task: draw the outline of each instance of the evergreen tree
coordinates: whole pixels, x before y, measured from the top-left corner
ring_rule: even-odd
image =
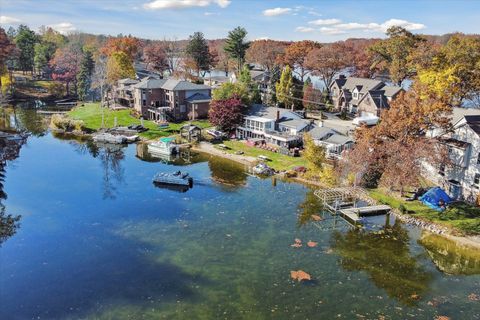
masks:
[[[92,81],[92,75],[94,67],[94,62],[92,53],[88,50],[83,51],[83,56],[80,67],[80,70],[77,76],[78,86],[78,95],[80,100],[84,101],[89,93]]]
[[[269,87],[270,92],[269,103],[274,105],[277,101],[276,90],[276,85],[279,80],[280,80],[281,70],[279,66],[275,65],[272,69],[270,78]]]
[[[244,40],[248,32],[244,28],[240,27],[236,27],[235,29],[229,32],[225,43],[224,50],[231,58],[237,60],[237,71],[243,70],[241,69],[245,61],[246,52],[250,45],[250,42]]]
[[[200,77],[200,71],[209,71],[212,64],[212,58],[210,53],[208,44],[202,32],[196,32],[189,37],[189,42],[186,48],[186,53],[189,58],[191,58],[195,66],[197,73],[197,77]]]
[[[15,44],[19,50],[18,67],[23,71],[33,71],[34,63],[34,50],[35,44],[38,40],[37,36],[34,31],[33,31],[24,25],[19,25],[15,38]]]
[[[287,108],[291,107],[293,101],[292,97],[294,81],[293,80],[292,72],[291,68],[287,65],[282,72],[279,82],[276,85],[276,93],[277,99],[283,106],[283,107]]]

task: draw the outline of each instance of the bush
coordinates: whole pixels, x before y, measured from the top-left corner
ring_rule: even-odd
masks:
[[[53,82],[48,85],[48,90],[49,92],[52,96],[60,98],[65,96],[66,92],[65,87],[62,83],[57,82]]]
[[[66,117],[61,115],[56,114],[52,116],[51,121],[51,127],[54,129],[62,130],[66,132],[70,132],[74,131],[83,132],[87,129],[86,128],[83,121],[70,119]]]
[[[403,214],[407,213],[407,211],[406,207],[402,204],[400,204],[399,209],[399,211]]]

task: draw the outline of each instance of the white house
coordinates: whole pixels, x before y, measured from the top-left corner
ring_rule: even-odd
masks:
[[[453,132],[444,134],[440,136],[436,136],[443,144],[447,146],[450,160],[448,165],[440,165],[424,164],[424,175],[429,179],[441,186],[455,199],[465,199],[472,202],[476,201],[479,193],[480,185],[480,114],[465,115],[453,124]]]
[[[309,133],[314,141],[314,144],[324,146],[327,158],[333,159],[337,158],[341,158],[343,152],[352,148],[354,144],[354,140],[350,137],[341,133],[335,129],[321,126],[323,127],[314,127]]]

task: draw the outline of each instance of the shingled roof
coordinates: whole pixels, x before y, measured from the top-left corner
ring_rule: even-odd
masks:
[[[465,118],[467,124],[473,131],[479,135],[480,135],[480,115],[467,115],[463,118]]]
[[[195,90],[210,89],[211,87],[204,85],[196,84],[188,81],[175,79],[168,79],[161,87],[162,89],[174,91]]]

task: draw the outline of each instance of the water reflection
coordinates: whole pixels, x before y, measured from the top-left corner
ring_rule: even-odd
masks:
[[[17,215],[7,214],[3,201],[8,198],[4,188],[5,171],[6,162],[16,159],[19,155],[20,150],[23,144],[25,144],[27,138],[25,135],[15,134],[6,134],[0,131],[0,205],[0,245],[15,234],[20,225],[21,216]]]
[[[37,136],[43,136],[48,132],[48,127],[49,119],[38,113],[36,109],[28,108],[28,105],[19,104],[15,106],[8,106],[0,108],[0,130],[14,130],[28,132],[32,135]]]
[[[444,237],[426,232],[423,232],[421,237],[418,242],[426,249],[430,257],[440,271],[450,274],[463,275],[480,274],[480,251],[477,249],[462,245],[454,241]]]
[[[332,238],[332,248],[341,256],[341,265],[345,270],[352,271],[363,271],[367,273],[376,286],[385,290],[389,296],[397,299],[401,302],[407,305],[415,305],[417,299],[428,291],[432,277],[419,263],[416,258],[410,255],[409,246],[409,237],[407,231],[399,223],[395,223],[391,228],[386,228],[376,232],[368,232],[356,229],[351,230],[345,233],[334,232]]]
[[[247,181],[247,174],[245,173],[245,169],[242,165],[235,162],[223,159],[223,158],[212,156],[208,158],[208,164],[211,174],[211,179],[216,182],[233,190],[234,189],[245,185]]]
[[[299,205],[300,212],[298,216],[297,223],[299,227],[305,225],[312,220],[312,215],[319,215],[322,210],[323,205],[320,199],[314,194],[314,190],[310,190],[306,192],[304,201]]]

